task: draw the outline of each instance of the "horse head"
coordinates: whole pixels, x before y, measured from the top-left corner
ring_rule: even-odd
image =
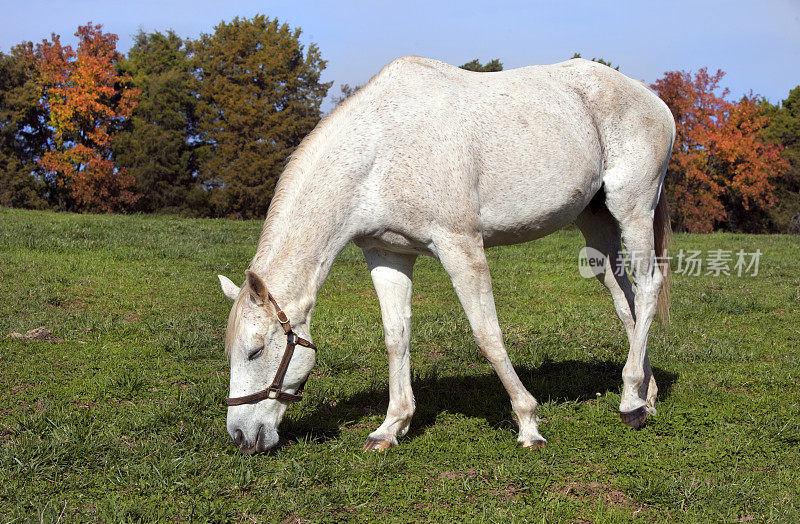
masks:
[[[308,321],[305,316],[292,323],[292,316],[283,312],[268,291],[263,279],[248,269],[245,282],[240,289],[229,278],[219,275],[223,293],[234,302],[229,316],[225,339],[225,350],[230,362],[230,395],[228,399],[227,432],[243,453],[265,452],[279,443],[277,429],[290,401],[299,400],[304,385],[315,363],[315,347],[299,334],[308,337]]]

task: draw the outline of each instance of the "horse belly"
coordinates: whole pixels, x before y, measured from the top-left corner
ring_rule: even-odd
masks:
[[[588,204],[596,190],[593,184],[587,184],[580,187],[574,187],[564,194],[539,194],[511,193],[503,197],[507,202],[495,202],[481,207],[481,221],[483,237],[485,246],[509,245],[528,241],[545,236],[572,222]]]
[[[517,138],[511,142],[511,150],[499,147],[484,150],[483,171],[479,174],[480,202],[480,216],[485,246],[519,243],[542,237],[572,222],[587,205],[602,184],[602,151],[594,126],[570,126],[563,122],[551,129],[542,129],[524,139]]]

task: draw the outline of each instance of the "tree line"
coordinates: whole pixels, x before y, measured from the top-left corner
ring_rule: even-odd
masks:
[[[196,40],[183,39],[173,32],[138,33],[126,57],[116,50],[117,36],[91,23],[77,28],[77,47],[62,44],[58,34],[36,45],[26,41],[0,57],[0,205],[82,212],[154,212],[239,218],[263,217],[285,160],[321,118],[320,107],[330,85],[319,80],[326,63],[314,43],[305,48],[299,41],[301,31],[262,16],[219,23],[212,34],[203,34]]]
[[[139,32],[126,56],[117,50],[117,36],[92,23],[77,28],[77,46],[64,45],[56,33],[39,43],[23,42],[0,56],[0,205],[79,212],[150,212],[236,218],[264,217],[285,160],[321,119],[321,104],[332,83],[319,80],[326,64],[317,46],[300,44],[301,30],[262,15],[223,22],[194,41],[171,32]],[[734,101],[720,85],[724,72],[670,71],[649,86],[667,103],[676,119],[677,137],[666,181],[676,229],[686,231],[800,232],[800,85],[776,106],[751,94]],[[498,58],[483,64],[476,59],[461,66],[471,71],[492,72],[504,69]],[[337,104],[359,89],[343,84]],[[619,69],[600,57],[592,60]]]

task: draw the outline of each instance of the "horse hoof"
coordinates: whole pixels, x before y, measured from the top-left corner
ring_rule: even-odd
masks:
[[[527,440],[520,443],[521,447],[526,448],[533,450],[537,450],[544,449],[546,445],[546,440],[542,439],[537,439],[535,440]]]
[[[394,445],[388,440],[380,440],[369,437],[363,448],[362,452],[373,451],[386,451]]]
[[[620,412],[621,419],[623,423],[635,429],[641,429],[644,425],[647,418],[647,409],[643,406],[641,407],[629,412]]]

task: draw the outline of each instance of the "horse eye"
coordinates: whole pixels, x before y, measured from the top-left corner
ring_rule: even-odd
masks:
[[[265,346],[261,346],[250,352],[247,359],[251,361],[257,358],[262,354],[264,347]]]

